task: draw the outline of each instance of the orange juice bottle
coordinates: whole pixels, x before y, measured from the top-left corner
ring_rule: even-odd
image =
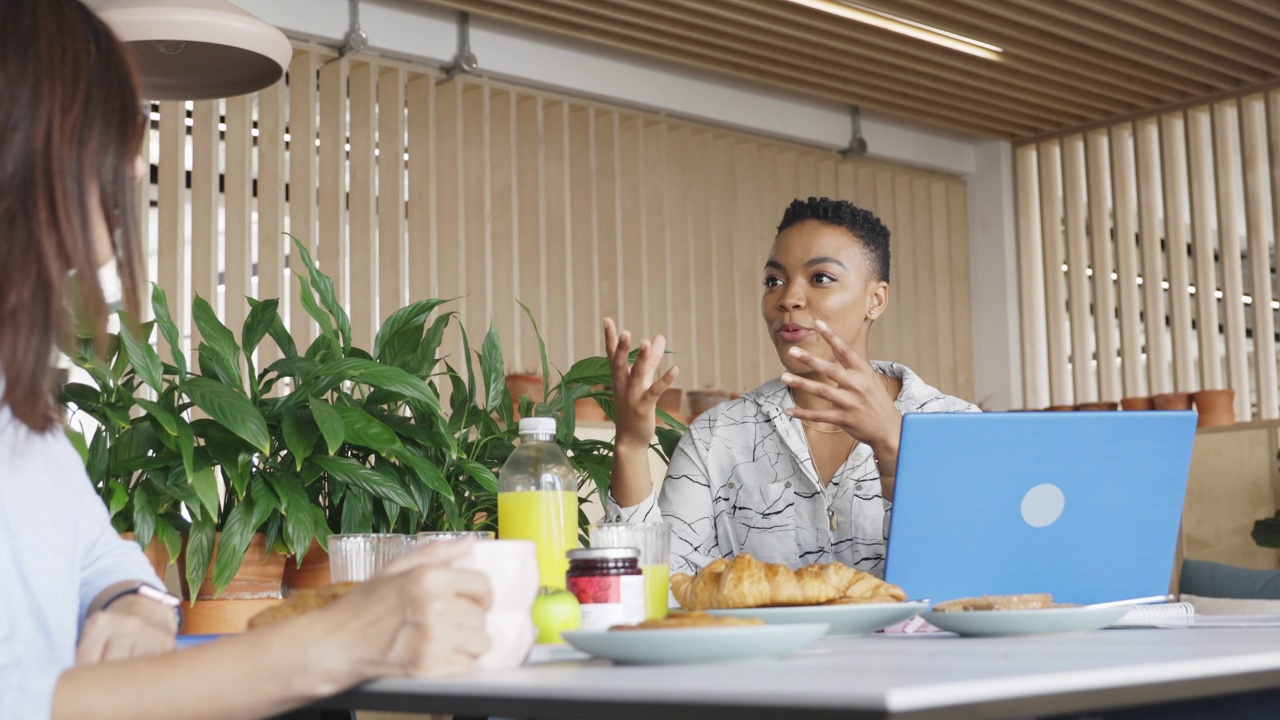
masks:
[[[520,444],[510,456],[499,473],[498,514],[498,535],[500,539],[525,539],[536,543],[541,585],[564,589],[566,583],[565,576],[568,566],[566,551],[577,546],[577,528],[578,506],[576,474],[562,450],[555,442],[556,422],[555,418],[522,418],[519,422]]]

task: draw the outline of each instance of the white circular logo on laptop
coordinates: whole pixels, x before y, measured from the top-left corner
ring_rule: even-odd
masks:
[[[1062,514],[1065,504],[1065,498],[1063,492],[1055,485],[1046,483],[1038,485],[1032,488],[1024,495],[1021,505],[1021,516],[1026,523],[1033,527],[1046,527],[1054,523]]]

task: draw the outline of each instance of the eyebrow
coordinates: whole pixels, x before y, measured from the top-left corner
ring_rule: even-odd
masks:
[[[805,263],[805,267],[812,267],[825,264],[834,264],[845,270],[849,268],[841,261],[835,258],[827,256],[820,256],[810,259]],[[781,263],[773,259],[769,259],[765,264],[766,269],[770,268],[780,270],[786,270]]]

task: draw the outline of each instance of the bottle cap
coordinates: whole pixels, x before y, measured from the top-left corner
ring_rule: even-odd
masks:
[[[627,547],[619,548],[577,548],[566,551],[566,556],[570,561],[577,560],[613,560],[639,558],[642,552],[637,548]]]
[[[520,435],[533,434],[547,434],[554,435],[556,431],[556,419],[544,417],[533,417],[529,418],[520,418],[518,429]]]

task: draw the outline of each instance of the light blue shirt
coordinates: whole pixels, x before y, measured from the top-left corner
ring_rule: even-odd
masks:
[[[146,581],[163,588],[137,544],[120,538],[110,524],[106,508],[93,490],[79,455],[59,429],[38,435],[16,420],[7,408],[0,408],[0,716],[8,720],[49,718],[54,687],[60,674],[74,664],[77,641],[89,604],[105,587],[126,580]]]

